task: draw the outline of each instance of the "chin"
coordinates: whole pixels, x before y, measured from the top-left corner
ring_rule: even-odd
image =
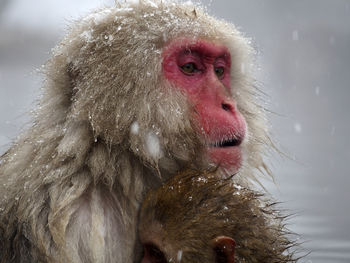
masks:
[[[226,171],[226,173],[228,176],[236,174],[238,172],[242,165],[242,150],[240,146],[233,146],[229,147],[212,147],[208,149],[209,156],[212,163],[216,165]]]

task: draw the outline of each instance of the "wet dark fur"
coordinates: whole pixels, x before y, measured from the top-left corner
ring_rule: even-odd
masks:
[[[150,192],[144,201],[141,212],[139,230],[144,237],[157,236],[161,243],[172,246],[172,253],[168,256],[176,259],[176,251],[182,251],[182,258],[181,263],[197,263],[215,262],[211,242],[215,237],[223,235],[231,237],[236,241],[235,258],[235,263],[287,263],[296,262],[297,258],[294,254],[297,244],[291,240],[292,235],[284,226],[285,217],[277,211],[276,204],[266,200],[262,194],[242,187],[233,183],[231,179],[219,180],[214,173],[202,173],[191,170],[180,174],[156,190]]]

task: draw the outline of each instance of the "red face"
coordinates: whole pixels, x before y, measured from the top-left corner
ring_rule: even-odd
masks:
[[[163,69],[165,77],[183,92],[187,96],[195,111],[194,116],[199,130],[207,143],[209,157],[213,163],[217,164],[231,172],[235,172],[240,168],[242,160],[241,144],[245,136],[246,130],[246,124],[242,115],[238,110],[235,102],[232,96],[230,86],[230,77],[231,57],[228,49],[224,46],[204,41],[190,42],[183,39],[168,44],[163,53]]]

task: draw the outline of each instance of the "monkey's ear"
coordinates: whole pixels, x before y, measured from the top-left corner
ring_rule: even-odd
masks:
[[[231,238],[226,236],[219,236],[215,238],[214,238],[212,242],[212,246],[214,250],[215,256],[215,263],[234,263],[234,254],[236,242]]]

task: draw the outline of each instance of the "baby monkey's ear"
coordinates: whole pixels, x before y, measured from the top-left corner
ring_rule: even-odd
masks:
[[[215,263],[234,263],[234,255],[236,242],[231,238],[226,236],[219,236],[215,238],[214,238],[212,242],[212,246],[215,254]]]

